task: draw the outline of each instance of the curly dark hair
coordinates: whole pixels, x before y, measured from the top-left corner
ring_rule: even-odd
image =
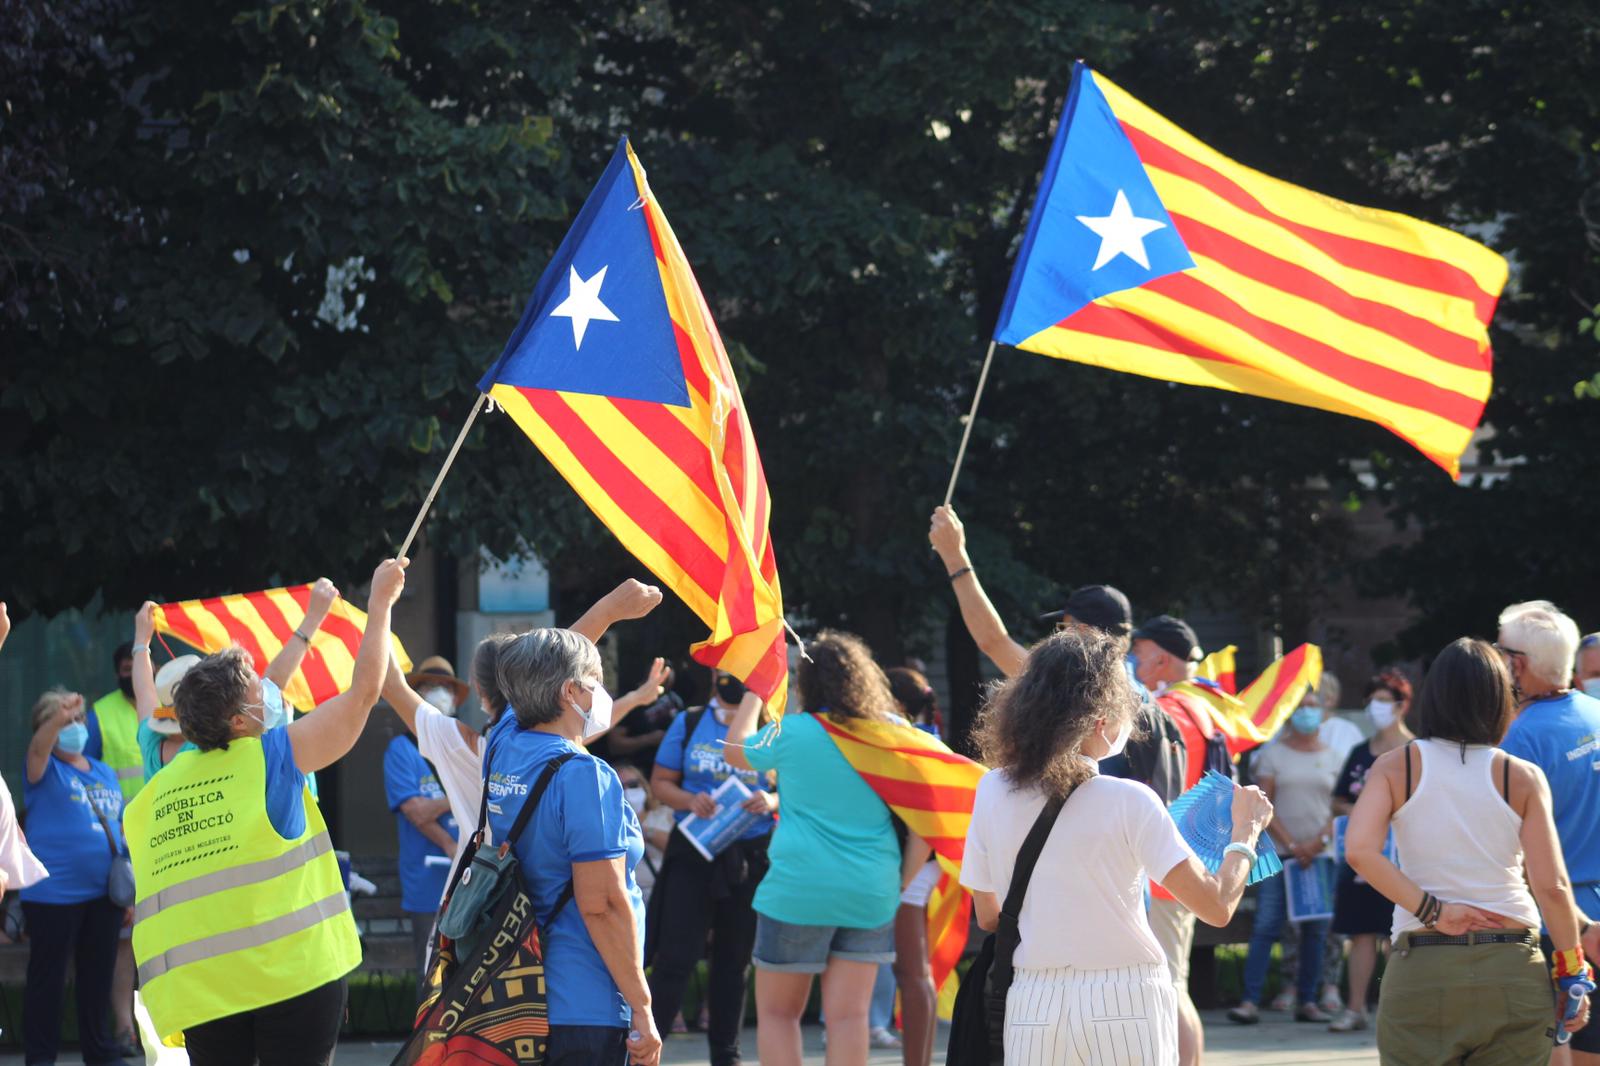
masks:
[[[173,690],[173,706],[184,737],[202,751],[226,750],[234,734],[229,720],[243,712],[253,674],[253,665],[250,655],[242,648],[236,645],[204,657],[187,671]]]
[[[846,632],[823,630],[806,646],[807,656],[800,661],[798,679],[802,710],[812,713],[825,712],[839,719],[890,719],[896,714],[896,705],[885,674],[875,661],[869,648],[860,637]]]
[[[1123,661],[1125,640],[1088,627],[1074,625],[1047,638],[1031,649],[1022,674],[997,686],[975,725],[973,739],[985,764],[1006,771],[1016,789],[1038,786],[1052,797],[1062,797],[1093,773],[1091,766],[1078,756],[1085,741],[1092,735],[1097,721],[1105,718],[1109,733],[1134,717],[1138,704]]]

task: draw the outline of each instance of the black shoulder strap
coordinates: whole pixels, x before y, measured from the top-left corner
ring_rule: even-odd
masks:
[[[546,766],[529,793],[505,838],[498,843],[503,852],[513,846],[523,832],[556,773],[564,765],[580,753],[574,752],[566,752],[552,759]]]
[[[1413,773],[1412,768],[1412,752],[1414,741],[1407,743],[1404,750],[1405,770],[1405,800],[1409,802],[1412,792]]]
[[[1510,806],[1509,793],[1510,756],[1502,752],[1498,752],[1502,762],[1502,790],[1503,798],[1507,805]]]
[[[685,749],[691,741],[695,731],[708,710],[707,705],[685,711],[684,739]]]
[[[991,987],[1008,987],[1013,970],[1012,961],[1020,940],[1019,920],[1022,907],[1032,875],[1042,851],[1065,804],[1078,786],[1074,785],[1064,797],[1048,800],[1034,822],[1018,853],[1009,889],[1002,907],[994,939],[994,958],[991,967]]]

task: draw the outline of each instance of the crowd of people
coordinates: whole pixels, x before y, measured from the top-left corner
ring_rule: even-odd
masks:
[[[872,1046],[899,1047],[906,1066],[929,1066],[938,1042],[927,907],[942,870],[931,845],[905,824],[838,746],[841,728],[943,732],[940,704],[918,663],[883,668],[860,637],[823,629],[795,660],[790,708],[780,721],[735,676],[656,661],[639,687],[612,698],[596,645],[612,626],[649,614],[662,593],[626,580],[570,626],[494,635],[476,647],[464,678],[437,656],[403,672],[388,641],[390,608],[404,586],[405,560],[385,560],[372,574],[367,624],[348,689],[303,717],[288,713],[283,693],[339,591],[318,581],[300,628],[261,675],[238,647],[151,667],[152,604],[135,615],[133,641],[114,655],[118,689],[90,706],[81,694],[51,688],[34,705],[20,820],[0,787],[0,886],[18,890],[30,949],[23,1032],[28,1063],[56,1061],[70,962],[84,1062],[117,1064],[140,1054],[138,1031],[202,1064],[331,1062],[360,949],[345,883],[317,803],[314,775],[349,752],[381,699],[402,729],[384,752],[385,789],[398,832],[401,904],[414,932],[419,999],[437,962],[437,924],[474,835],[513,856],[539,924],[548,999],[545,1062],[654,1065],[704,961],[699,1017],[713,1066],[740,1063],[753,970],[757,1055],[767,1066],[799,1066],[803,1021],[819,993],[830,1064],[864,1064]],[[1364,686],[1365,729],[1339,714],[1338,680],[1327,674],[1269,742],[1239,754],[1206,704],[1185,693],[1203,655],[1192,627],[1167,614],[1135,626],[1129,600],[1111,585],[1079,586],[1052,617],[1055,633],[1029,648],[1015,640],[984,592],[954,511],[938,508],[929,529],[966,627],[1000,674],[966,739],[982,765],[958,874],[982,930],[1007,926],[1016,939],[1001,1039],[1007,1063],[1201,1063],[1205,1036],[1188,987],[1196,921],[1225,927],[1251,894],[1255,905],[1235,1023],[1252,1024],[1272,1005],[1342,1033],[1375,1026],[1384,1062],[1550,1061],[1556,1031],[1573,1034],[1556,1062],[1600,1063],[1600,1023],[1589,1025],[1587,959],[1600,949],[1600,642],[1545,600],[1504,610],[1494,644],[1463,637],[1442,649],[1418,683],[1390,668]],[[1229,840],[1207,862],[1167,808],[1210,769],[1235,777]],[[741,821],[713,850],[690,829],[736,809]],[[1287,869],[1245,891],[1262,849],[1271,846]],[[1281,1001],[1266,1003],[1274,953],[1280,947]],[[487,725],[471,729],[458,712],[476,697]]]

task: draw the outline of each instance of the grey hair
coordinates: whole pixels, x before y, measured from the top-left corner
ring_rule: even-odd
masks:
[[[1342,685],[1337,675],[1330,671],[1324,671],[1320,677],[1317,689],[1320,706],[1329,711],[1335,711],[1339,710],[1342,691]]]
[[[524,728],[556,721],[562,714],[561,691],[566,681],[581,681],[600,676],[602,667],[598,650],[588,638],[568,629],[542,628],[518,636],[501,647],[496,668],[498,687]]]
[[[1501,612],[1498,621],[1503,643],[1526,654],[1528,670],[1537,678],[1553,686],[1566,686],[1571,680],[1580,636],[1576,622],[1548,600],[1535,600],[1510,605]]]

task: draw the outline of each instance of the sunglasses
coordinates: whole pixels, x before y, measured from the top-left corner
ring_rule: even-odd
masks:
[[[1526,658],[1527,653],[1523,651],[1505,646],[1497,643],[1492,646],[1503,655],[1509,658],[1520,656]]]

